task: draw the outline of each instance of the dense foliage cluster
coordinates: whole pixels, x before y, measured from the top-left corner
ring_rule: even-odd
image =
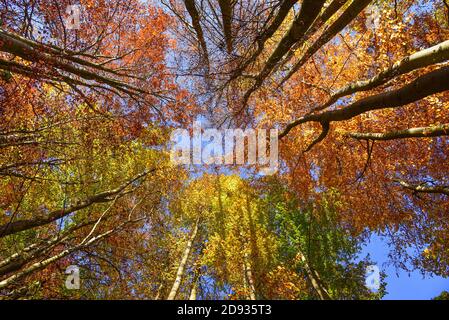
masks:
[[[377,263],[361,253],[365,243],[375,232],[389,238],[391,262],[398,268],[449,277],[449,6],[446,0],[220,0],[214,1],[180,0],[145,1],[135,0],[0,0],[0,299],[78,298],[93,299],[380,299],[386,293],[383,273],[377,292],[365,287],[366,267]],[[176,165],[170,161],[170,133],[177,128],[191,129],[194,119],[211,128],[279,128],[279,173],[261,177],[256,166]],[[79,266],[81,287],[70,291],[65,285],[67,266]],[[75,5],[80,11],[79,27],[69,28],[67,7]]]

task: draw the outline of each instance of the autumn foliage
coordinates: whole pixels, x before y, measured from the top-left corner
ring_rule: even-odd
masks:
[[[386,293],[383,273],[375,292],[365,286],[366,267],[377,263],[361,253],[370,236],[379,234],[389,239],[391,263],[403,270],[420,270],[423,274],[449,277],[449,5],[441,0],[285,0],[279,1],[229,0],[212,1],[178,0],[148,1],[133,0],[0,0],[0,299],[380,299]],[[196,118],[210,128],[279,128],[279,173],[262,177],[255,166],[176,165],[170,159],[170,133],[177,128],[189,129]],[[81,288],[70,291],[65,285],[67,266],[80,266]],[[80,27],[67,27],[67,6],[80,8]]]

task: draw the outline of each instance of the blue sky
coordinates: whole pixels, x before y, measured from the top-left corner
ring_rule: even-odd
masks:
[[[386,283],[387,281],[387,295],[383,298],[387,300],[396,299],[430,299],[438,295],[445,290],[449,291],[449,278],[444,278],[435,276],[433,277],[426,276],[424,279],[422,274],[418,271],[410,273],[401,270],[397,270],[394,266],[388,265],[388,257],[389,249],[387,241],[378,236],[372,236],[371,241],[363,248],[363,256],[369,253],[372,260],[376,262],[380,269],[387,274]]]

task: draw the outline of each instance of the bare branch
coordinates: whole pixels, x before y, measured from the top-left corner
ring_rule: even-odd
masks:
[[[399,183],[401,186],[405,188],[413,191],[419,193],[441,194],[443,194],[449,196],[449,186],[430,186],[426,183],[421,184],[417,185],[411,184],[405,181],[396,179],[395,182]]]
[[[412,128],[404,130],[382,133],[349,133],[348,136],[355,139],[362,140],[375,140],[384,141],[397,139],[416,138],[423,138],[443,136],[449,136],[449,123],[440,125],[425,127]]]

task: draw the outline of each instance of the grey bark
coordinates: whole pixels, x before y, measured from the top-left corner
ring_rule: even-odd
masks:
[[[186,244],[182,258],[178,267],[174,283],[167,298],[167,300],[173,300],[175,299],[179,289],[181,283],[183,278],[185,268],[194,242],[198,231],[199,225],[199,220],[198,218],[190,236]]]

